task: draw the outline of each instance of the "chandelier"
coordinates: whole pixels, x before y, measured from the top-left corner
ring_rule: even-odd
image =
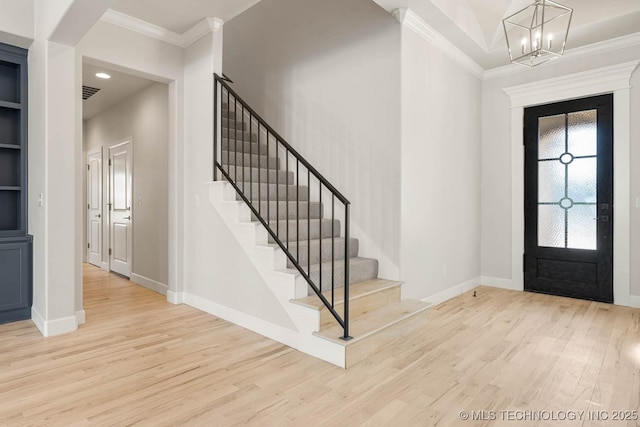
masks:
[[[536,0],[534,3],[504,19],[503,24],[511,62],[533,67],[552,59],[563,55],[567,38],[573,10],[567,7],[549,0]]]

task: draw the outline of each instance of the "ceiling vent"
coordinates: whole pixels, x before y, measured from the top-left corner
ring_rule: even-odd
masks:
[[[82,87],[83,91],[82,96],[83,100],[87,100],[88,99],[92,96],[94,95],[101,90],[101,89],[88,86],[84,86]]]

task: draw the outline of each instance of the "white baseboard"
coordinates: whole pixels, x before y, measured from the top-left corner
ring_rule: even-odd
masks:
[[[478,277],[463,283],[456,285],[438,293],[422,299],[422,301],[427,302],[434,305],[437,305],[462,294],[479,286],[480,282],[480,277]]]
[[[31,319],[35,325],[40,331],[43,336],[47,336],[45,334],[45,322],[43,317],[32,305],[31,312]]]
[[[499,278],[487,276],[481,276],[480,280],[480,284],[486,286],[519,291],[523,291],[523,288],[518,288],[514,285],[512,280],[510,279]]]
[[[640,308],[640,296],[630,295],[629,298],[629,302],[628,306],[634,308]]]
[[[43,319],[45,318],[32,306],[32,320],[43,336],[48,337],[54,336],[76,331],[78,325],[76,315],[47,321]]]
[[[86,323],[86,315],[85,310],[78,310],[80,311],[76,311],[76,319],[77,325],[81,325]]]
[[[168,290],[166,296],[167,294],[167,301],[172,304],[176,305],[178,304],[182,304],[185,302],[184,293],[182,292],[177,292],[170,290]]]
[[[102,262],[100,266],[102,269],[108,272],[110,272],[110,267],[108,262]]]
[[[345,347],[311,335],[302,334],[297,331],[282,327],[239,311],[189,293],[183,293],[185,303],[193,307],[227,321],[313,356],[343,368],[345,364]]]
[[[168,286],[154,280],[141,275],[135,274],[137,273],[133,273],[129,276],[131,281],[144,287],[159,293],[163,295],[167,295],[168,291]]]

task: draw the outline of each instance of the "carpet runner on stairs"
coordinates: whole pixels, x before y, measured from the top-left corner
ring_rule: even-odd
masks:
[[[318,287],[322,281],[322,291],[344,287],[345,273],[345,238],[340,236],[343,228],[340,220],[331,218],[329,209],[317,200],[317,193],[311,196],[308,187],[295,185],[294,165],[290,164],[287,172],[285,154],[277,152],[274,143],[267,147],[265,135],[258,135],[256,126],[249,130],[248,118],[243,124],[241,112],[231,111],[223,103],[222,138],[220,163],[248,199],[259,209],[261,214],[312,280]],[[349,284],[367,281],[378,277],[378,260],[359,257],[359,243],[357,239],[349,238]],[[288,259],[288,268],[294,268],[293,263]],[[273,237],[269,236],[269,243],[275,243]],[[253,213],[252,220],[258,221]],[[309,296],[313,293],[309,288]]]

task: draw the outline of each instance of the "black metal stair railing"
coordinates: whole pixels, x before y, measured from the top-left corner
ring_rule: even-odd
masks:
[[[252,109],[229,85],[230,79],[214,74],[214,181],[218,180],[220,173],[234,188],[239,196],[248,206],[256,219],[261,222],[273,240],[284,252],[290,262],[297,270],[343,329],[342,339],[349,340],[349,236],[350,202],[325,178]],[[331,196],[330,257],[331,271],[330,278],[322,275],[323,253],[323,193]],[[311,252],[312,240],[311,225],[312,183],[315,179],[313,195],[318,197],[318,274],[312,273]],[[336,266],[343,262],[344,274],[343,313],[338,313],[336,301]],[[344,225],[344,257],[336,253],[336,209]],[[281,163],[284,163],[285,223],[281,230]],[[301,214],[306,216],[306,239],[301,238]],[[289,215],[294,201],[295,228],[291,229]],[[306,240],[306,263],[301,262],[301,244]],[[275,185],[275,221],[272,220],[271,202]],[[224,128],[226,133],[226,155],[219,138],[225,139],[223,132]],[[301,211],[301,196],[306,202],[306,212]],[[257,169],[257,192],[254,186],[254,169]],[[245,143],[249,143],[249,153],[245,152]],[[293,174],[293,184],[289,183]],[[256,158],[257,167],[253,164]]]

